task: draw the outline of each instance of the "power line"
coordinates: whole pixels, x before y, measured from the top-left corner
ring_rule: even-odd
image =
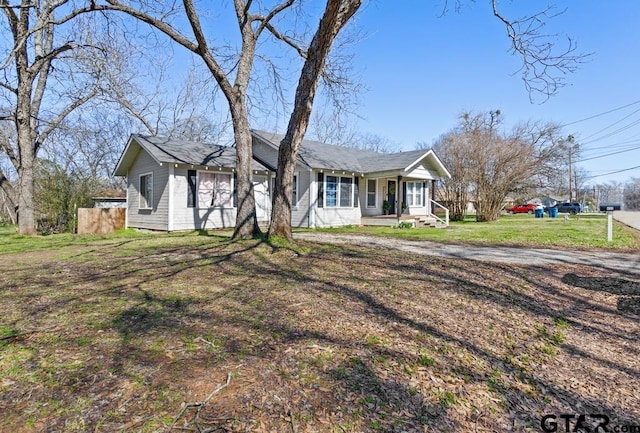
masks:
[[[598,177],[609,176],[607,175],[615,174],[619,173],[633,170],[638,169],[640,168],[640,166],[636,166],[634,167],[628,168],[611,172],[610,172],[603,174],[591,176],[584,178],[586,181],[586,179],[590,179]]]
[[[637,104],[640,103],[640,99],[631,103],[612,109],[608,111],[591,116],[586,118],[571,122],[561,125],[561,127],[563,127],[579,123],[599,117],[609,114],[613,112],[621,110]]]
[[[589,157],[590,158],[585,158],[575,161],[576,163],[581,162],[602,158],[609,156],[627,152],[635,150],[640,149],[640,145],[632,148],[609,153],[597,156]]]
[[[640,112],[640,109],[638,109],[625,116],[619,120],[600,130],[586,137],[582,138],[582,140],[587,140],[593,137],[622,122],[637,113]],[[629,125],[630,126],[634,126],[637,121]],[[614,134],[621,130],[618,130],[613,132],[610,134]],[[598,138],[595,139],[591,141],[591,142],[599,140]]]

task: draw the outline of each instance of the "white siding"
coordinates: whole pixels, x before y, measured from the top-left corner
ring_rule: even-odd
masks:
[[[317,208],[315,214],[316,227],[335,227],[349,225],[359,225],[361,222],[361,217],[360,208]]]
[[[317,180],[318,173],[315,169],[313,172],[308,172],[313,185],[309,190],[314,191],[314,195],[311,199],[314,225],[316,227],[335,227],[349,225],[357,225],[361,224],[361,218],[362,200],[360,199],[358,207],[329,207],[317,208],[317,193],[318,189]],[[364,185],[362,176],[359,180],[359,194],[360,198]],[[325,180],[327,175],[325,172]]]
[[[145,151],[140,151],[134,163],[128,173],[128,188],[127,195],[128,199],[127,208],[127,226],[130,227],[164,231],[168,230],[168,203],[169,199],[168,186],[168,175],[169,171],[167,165],[161,166]],[[140,175],[145,173],[153,173],[153,198],[152,209],[147,210],[139,209],[139,191]]]
[[[416,179],[429,180],[436,179],[438,176],[422,164],[420,164],[414,168],[414,169],[404,173],[404,178],[411,178]]]
[[[173,230],[200,230],[222,228],[232,228],[235,226],[236,214],[236,209],[231,207],[227,208],[187,208],[189,190],[187,176],[188,168],[183,168],[179,167],[174,169],[173,189],[174,193],[173,200]]]
[[[292,227],[309,227],[309,212],[311,176],[312,173],[307,169],[297,166],[296,170],[296,174],[298,177],[298,190],[297,205],[292,210]]]

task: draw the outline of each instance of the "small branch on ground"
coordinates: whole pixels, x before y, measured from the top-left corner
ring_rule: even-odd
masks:
[[[291,427],[292,433],[297,433],[297,428],[295,422],[294,415],[292,409],[289,407],[288,406],[286,413],[286,414],[289,418]]]
[[[226,382],[220,385],[213,391],[203,400],[198,402],[193,402],[185,403],[173,422],[169,429],[170,432],[175,428],[184,430],[185,428],[190,429],[187,427],[175,427],[176,423],[181,419],[184,414],[189,408],[196,407],[197,409],[193,419],[187,424],[194,424],[196,428],[196,431],[202,431],[198,423],[200,419],[200,414],[202,410],[214,395],[215,395],[230,384],[231,380],[231,373],[228,373]]]
[[[22,332],[17,333],[13,333],[4,336],[0,336],[0,341],[7,341],[11,342],[25,339],[29,335],[38,333],[49,332],[54,330],[58,328],[58,325],[53,325],[48,327],[40,329],[30,330]]]

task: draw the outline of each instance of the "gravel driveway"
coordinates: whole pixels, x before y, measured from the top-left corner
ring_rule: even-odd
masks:
[[[625,272],[640,277],[640,252],[631,253],[625,253],[598,251],[567,251],[537,248],[461,245],[437,243],[428,241],[414,241],[401,239],[354,235],[305,232],[295,234],[294,238],[318,242],[361,245],[369,247],[382,248],[390,248],[411,253],[427,255],[523,265],[542,265],[575,264],[591,266]]]

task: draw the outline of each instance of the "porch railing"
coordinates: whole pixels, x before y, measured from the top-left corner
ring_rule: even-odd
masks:
[[[445,207],[439,203],[435,201],[430,199],[431,208],[431,212],[434,218],[444,225],[445,227],[449,227],[449,210]]]

